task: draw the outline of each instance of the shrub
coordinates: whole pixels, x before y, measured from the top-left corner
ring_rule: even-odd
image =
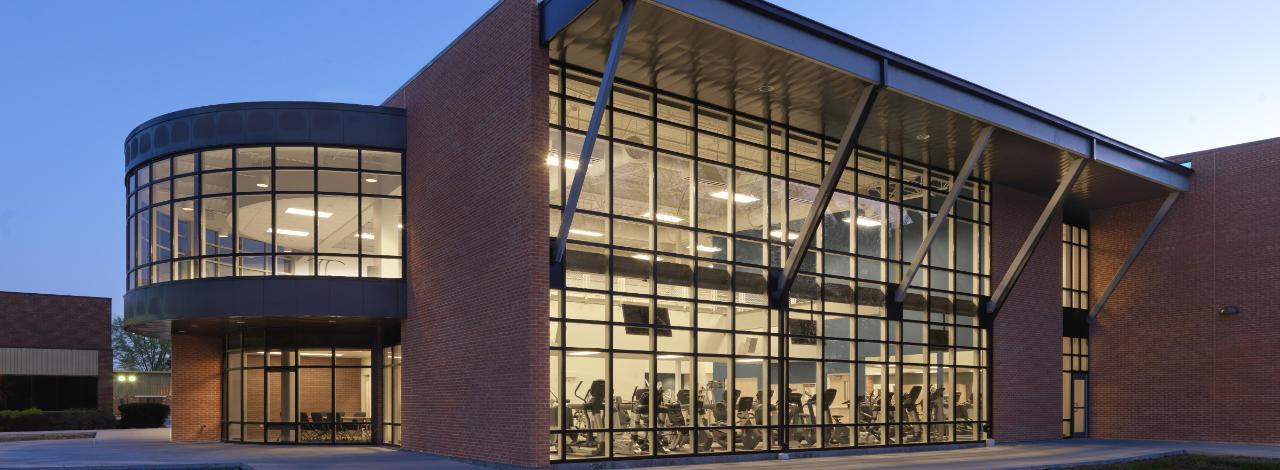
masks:
[[[128,403],[119,406],[121,417],[118,427],[125,428],[153,428],[162,427],[171,410],[168,405],[156,403]]]
[[[116,423],[113,415],[107,411],[92,409],[76,409],[60,411],[43,411],[36,408],[30,408],[23,410],[0,410],[0,432],[19,431],[76,430],[101,429],[114,428]]]

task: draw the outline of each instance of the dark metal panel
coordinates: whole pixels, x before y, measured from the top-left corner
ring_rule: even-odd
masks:
[[[124,295],[125,325],[152,324],[156,322],[213,318],[250,317],[306,317],[327,316],[381,318],[401,318],[405,317],[404,300],[405,292],[404,281],[399,279],[262,277],[258,278],[228,278],[175,281],[135,289]]]
[[[744,8],[728,2],[701,0],[652,0],[666,7],[698,18],[707,19],[726,29],[805,56],[853,74],[867,81],[880,82],[882,61],[880,56],[826,41],[816,41],[809,32],[778,21],[758,10]]]
[[[1139,175],[1146,179],[1162,185],[1171,190],[1180,191],[1186,191],[1190,189],[1190,179],[1185,172],[1174,170],[1162,164],[1147,160],[1130,158],[1124,150],[1108,143],[1099,141],[1094,154],[1095,161],[1105,164],[1129,173]]]
[[[1089,155],[1091,139],[1083,134],[1062,128],[1030,114],[1009,107],[956,87],[952,84],[896,64],[891,64],[889,74],[888,87],[931,103],[945,107],[1003,128],[1082,155]]]
[[[548,43],[592,4],[596,0],[546,0],[540,4],[540,35],[542,44],[546,45]]]
[[[297,102],[251,102],[206,106],[169,113],[150,120],[135,128],[125,140],[126,171],[157,157],[212,147],[232,145],[309,144],[367,147],[403,150],[405,146],[405,115],[403,109],[386,107],[333,103]]]

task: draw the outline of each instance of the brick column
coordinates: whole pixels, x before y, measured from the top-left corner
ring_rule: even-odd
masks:
[[[992,363],[994,378],[992,413],[994,439],[1001,441],[1055,439],[1061,437],[1061,347],[1062,325],[1061,286],[1061,217],[1055,214],[1021,276],[1009,294],[997,318],[993,333]],[[992,219],[991,264],[993,289],[1007,270],[1047,202],[1047,198],[996,185],[992,189]]]
[[[172,373],[171,404],[172,424],[171,439],[175,442],[217,441],[221,439],[222,367],[222,338],[217,336],[174,335],[172,343]]]
[[[407,108],[406,205],[408,313],[402,328],[403,362],[403,446],[408,449],[520,467],[545,467],[549,465],[548,356],[548,195],[546,157],[548,137],[548,52],[538,44],[538,5],[532,0],[507,0],[496,6],[386,103]]]

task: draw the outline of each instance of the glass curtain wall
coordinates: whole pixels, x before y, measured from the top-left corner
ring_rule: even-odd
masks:
[[[767,297],[768,268],[781,267],[839,143],[821,135],[629,83],[617,83],[590,162],[583,169],[579,156],[599,82],[598,74],[560,63],[550,69],[549,205],[552,237],[558,232],[563,199],[576,171],[587,173],[566,256],[566,288],[550,292],[550,459],[558,460],[780,450],[905,444],[981,440],[986,419],[986,332],[979,327],[977,305],[989,286],[989,188],[981,182],[968,182],[909,293],[901,320],[889,320],[885,302],[907,259],[922,242],[928,223],[953,183],[950,175],[891,156],[859,151],[843,174],[784,313],[770,308]]]
[[[139,167],[127,177],[127,289],[176,280],[238,276],[326,276],[402,278],[402,154],[380,150],[299,146],[224,148],[162,158]]]
[[[316,347],[314,341],[298,341],[294,336],[265,334],[261,329],[227,334],[226,341],[224,405],[226,424],[226,440],[235,442],[274,443],[371,443],[373,438],[373,350],[368,348],[332,347]]]

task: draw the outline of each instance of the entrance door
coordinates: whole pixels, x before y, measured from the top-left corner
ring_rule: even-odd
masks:
[[[1070,437],[1086,437],[1087,433],[1087,382],[1088,374],[1077,372],[1071,374],[1070,387]]]

